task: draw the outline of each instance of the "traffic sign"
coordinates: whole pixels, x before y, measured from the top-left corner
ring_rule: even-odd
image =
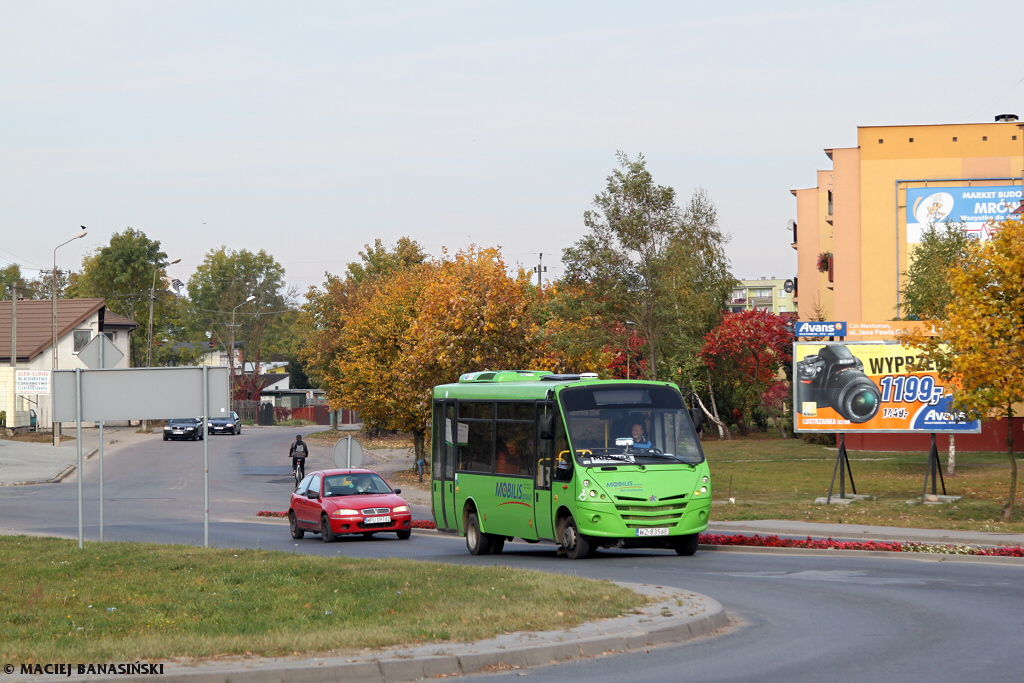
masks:
[[[124,358],[124,354],[115,346],[105,334],[99,334],[91,339],[78,353],[79,360],[90,369],[112,369]]]

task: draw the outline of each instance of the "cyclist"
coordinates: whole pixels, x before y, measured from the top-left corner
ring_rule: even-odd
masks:
[[[297,435],[295,440],[291,445],[289,451],[289,456],[292,460],[293,470],[293,475],[297,481],[301,480],[304,476],[304,468],[305,460],[308,454],[308,449],[307,445],[302,439],[301,435]]]

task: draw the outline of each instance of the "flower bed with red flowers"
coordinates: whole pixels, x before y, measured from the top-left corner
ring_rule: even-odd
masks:
[[[700,543],[707,545],[767,547],[774,548],[797,548],[902,552],[953,554],[984,556],[1024,557],[1024,548],[1017,546],[986,548],[957,544],[936,544],[903,542],[863,541],[836,541],[832,539],[814,539],[810,537],[802,539],[781,538],[775,535],[763,536],[756,534],[751,536],[741,535],[700,534]]]
[[[729,535],[705,533],[700,535],[700,543],[705,545],[762,547],[777,548],[796,548],[928,553],[1012,557],[1024,557],[1024,548],[1017,546],[1007,546],[987,548],[958,544],[930,544],[926,543],[871,541],[836,541],[832,539],[816,539],[809,537],[805,539],[782,538],[776,535]],[[429,520],[414,520],[411,528],[424,529],[436,529],[436,523]],[[280,518],[287,517],[287,512],[259,511],[256,516]]]

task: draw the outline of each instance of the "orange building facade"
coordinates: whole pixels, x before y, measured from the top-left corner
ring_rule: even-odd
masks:
[[[856,147],[825,150],[833,168],[817,171],[815,187],[791,190],[797,201],[796,218],[792,223],[792,245],[797,253],[797,284],[795,301],[800,320],[859,321],[885,321],[899,319],[900,294],[920,231],[929,221],[962,221],[983,240],[988,235],[989,227],[1020,207],[1024,196],[1024,125],[1014,115],[1003,115],[991,123],[858,127]],[[928,435],[864,434],[847,436],[848,448],[878,450],[920,450]],[[982,434],[958,436],[958,447],[967,450],[1004,450],[1006,429],[1004,420],[985,423]],[[1016,438],[1024,436],[1021,425],[1015,425]]]
[[[983,209],[1000,208],[1012,210],[1019,206],[1024,162],[1024,126],[1013,115],[994,123],[905,126],[858,127],[858,147],[824,150],[832,162],[832,169],[818,171],[816,187],[792,190],[798,203],[792,245],[797,252],[797,304],[800,320],[884,321],[897,318],[901,290],[920,224],[914,213],[926,214],[924,201],[938,195],[955,195],[960,204],[944,219],[953,220],[969,211],[972,218],[996,217],[1000,213]]]

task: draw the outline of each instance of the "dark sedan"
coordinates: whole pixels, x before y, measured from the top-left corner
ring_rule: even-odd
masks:
[[[208,434],[214,434],[219,433],[236,435],[241,433],[241,420],[236,412],[232,411],[225,417],[213,417],[209,419],[208,426]]]
[[[199,418],[176,418],[168,420],[163,430],[163,440],[179,439],[188,440],[200,440],[204,438],[204,430],[202,427],[202,420]]]

